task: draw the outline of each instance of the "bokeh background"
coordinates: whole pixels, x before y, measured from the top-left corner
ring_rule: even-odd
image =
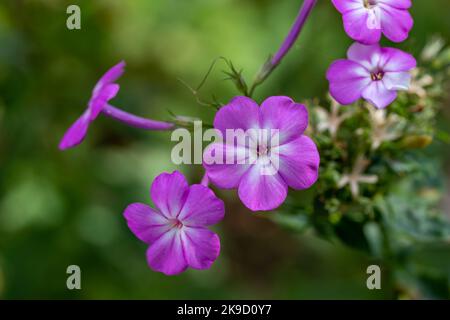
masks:
[[[394,290],[388,286],[379,291],[369,291],[366,287],[366,267],[372,263],[367,256],[336,243],[329,243],[310,234],[298,236],[283,229],[263,217],[255,217],[237,201],[234,192],[218,192],[226,200],[227,217],[216,229],[222,239],[222,254],[209,271],[190,271],[175,277],[168,277],[150,270],[146,265],[145,246],[127,228],[121,211],[131,202],[148,202],[151,182],[162,171],[182,170],[193,184],[202,175],[201,166],[177,167],[170,162],[172,144],[168,133],[143,132],[102,117],[94,123],[85,142],[77,148],[64,152],[58,151],[57,145],[65,130],[83,111],[95,83],[104,71],[122,59],[128,64],[125,76],[120,79],[121,91],[113,104],[133,113],[162,120],[170,118],[170,113],[199,117],[210,124],[214,112],[196,103],[195,97],[180,83],[181,79],[193,86],[199,83],[215,58],[224,56],[243,69],[249,79],[279,46],[294,20],[302,0],[90,0],[82,1],[36,0],[1,0],[0,5],[0,299],[25,298],[135,299],[260,298],[291,299],[316,298],[391,298]],[[283,63],[257,92],[256,98],[260,101],[266,96],[279,94],[288,95],[298,101],[326,95],[327,83],[324,76],[327,68],[333,60],[344,56],[351,42],[343,30],[340,16],[328,0],[320,0],[300,39]],[[407,42],[397,46],[416,54],[436,34],[450,41],[450,2],[446,0],[415,0],[412,11],[416,26]],[[200,94],[207,99],[213,94],[222,102],[227,102],[236,92],[231,82],[223,80],[223,64],[218,64]],[[82,272],[82,290],[69,291],[66,287],[66,267],[73,264],[80,265]],[[70,31],[66,27],[66,7],[78,3],[82,12],[82,29]],[[442,145],[434,149],[433,157],[441,159],[442,166],[433,168],[444,175],[448,166],[448,146]],[[442,117],[442,126],[447,128],[450,122]]]

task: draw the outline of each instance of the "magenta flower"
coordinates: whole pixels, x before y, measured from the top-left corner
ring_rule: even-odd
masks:
[[[385,108],[395,100],[397,96],[397,91],[402,90],[408,90],[411,82],[411,76],[410,71],[416,67],[416,61],[413,56],[398,49],[392,48],[382,48],[378,45],[372,45],[368,46],[357,43],[354,43],[347,52],[348,60],[337,60],[330,67],[327,73],[327,78],[330,84],[330,92],[334,99],[343,105],[352,104],[362,97],[378,108]]]
[[[67,131],[60,143],[59,148],[63,150],[73,147],[81,143],[84,139],[87,133],[90,123],[96,119],[101,112],[110,117],[132,126],[148,130],[167,130],[173,127],[174,124],[146,119],[124,112],[108,104],[108,102],[116,96],[120,88],[118,84],[114,83],[124,72],[125,62],[123,61],[113,67],[103,75],[94,88],[92,95],[88,103],[88,107],[85,111]]]
[[[158,176],[154,181],[151,188],[151,197],[158,210],[141,203],[134,203],[128,206],[124,212],[130,230],[141,240],[151,246],[147,251],[147,260],[150,268],[168,275],[174,275],[182,272],[189,267],[196,269],[208,269],[220,254],[220,238],[206,227],[217,223],[224,218],[224,203],[214,195],[213,191],[206,187],[198,184],[189,186],[184,176],[176,170],[173,174],[164,173]]]
[[[283,203],[287,195],[288,186],[299,190],[311,187],[317,181],[320,157],[315,143],[308,137],[303,134],[308,125],[308,113],[305,106],[294,102],[288,97],[279,96],[266,99],[260,107],[252,99],[245,97],[236,97],[227,105],[221,108],[215,116],[214,126],[225,138],[228,131],[245,131],[248,138],[244,141],[252,140],[250,144],[227,140],[223,142],[215,142],[207,147],[204,153],[204,166],[211,182],[219,187],[227,189],[237,188],[240,199],[248,208],[254,211],[263,211],[275,209]],[[261,139],[260,133],[265,130],[269,132],[270,139]],[[216,161],[218,153],[226,160],[231,159],[236,161]]]
[[[366,44],[374,44],[379,42],[381,38],[382,33],[390,40],[394,42],[401,42],[408,38],[409,33],[413,26],[413,20],[408,10],[412,5],[411,0],[332,0],[333,4],[343,16],[344,28],[348,35],[356,41]]]

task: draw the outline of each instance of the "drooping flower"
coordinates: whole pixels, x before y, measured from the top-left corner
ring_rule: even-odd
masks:
[[[347,34],[356,41],[366,44],[374,44],[379,42],[383,33],[389,40],[395,42],[401,42],[407,39],[410,31],[412,29],[414,22],[408,10],[412,5],[411,0],[332,0],[335,7],[343,16],[344,28]]]
[[[367,46],[355,42],[349,49],[347,54],[348,60],[338,60],[333,63],[328,70],[327,74],[327,78],[330,84],[330,93],[340,104],[347,105],[355,102],[362,97],[378,108],[385,108],[397,98],[397,91],[402,90],[408,90],[411,82],[411,75],[410,71],[416,67],[416,61],[413,56],[398,49],[392,48],[382,48],[378,45],[373,45]]]
[[[294,102],[289,97],[277,96],[266,99],[260,107],[252,99],[245,97],[236,97],[227,105],[221,108],[215,116],[214,126],[225,138],[230,132],[245,132],[245,138],[239,141],[227,139],[222,142],[215,142],[208,146],[204,153],[203,163],[211,182],[219,187],[227,189],[237,188],[240,199],[248,208],[254,211],[265,211],[275,209],[283,203],[287,195],[288,186],[298,190],[310,188],[317,181],[320,157],[315,143],[308,137],[303,134],[308,125],[308,113],[305,106]],[[225,160],[218,162],[217,158]]]
[[[147,251],[147,263],[154,270],[169,275],[173,275],[183,272],[189,267],[196,269],[209,269],[220,253],[220,241],[218,236],[206,227],[215,224],[222,220],[224,216],[224,202],[216,197],[211,189],[199,184],[189,186],[184,176],[180,172],[176,171],[171,174],[163,173],[154,180],[150,191],[152,200],[156,204],[157,210],[141,203],[134,203],[125,208],[124,215],[130,229],[139,239],[150,245]]]
[[[90,124],[102,113],[110,117],[132,126],[148,130],[167,130],[173,127],[173,124],[143,118],[127,113],[108,104],[108,102],[116,96],[121,86],[114,82],[124,73],[125,63],[123,60],[106,72],[97,83],[94,88],[86,110],[66,132],[59,145],[59,149],[63,150],[74,147],[83,141],[87,133]]]

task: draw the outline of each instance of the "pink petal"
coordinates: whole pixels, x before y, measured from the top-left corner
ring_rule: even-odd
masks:
[[[185,258],[189,266],[195,269],[208,269],[217,258],[220,252],[220,241],[218,235],[205,228],[201,228],[183,227],[182,236],[181,234]]]
[[[123,60],[116,65],[109,69],[100,79],[97,83],[93,91],[93,95],[95,96],[99,90],[100,89],[106,85],[110,84],[114,82],[120,77],[123,75],[126,64]]]
[[[281,146],[272,151],[278,153],[280,161],[279,173],[285,182],[292,188],[300,190],[309,188],[317,181],[320,161],[320,156],[315,143],[308,136],[302,136],[297,139],[287,144]]]
[[[225,210],[223,201],[216,197],[212,190],[202,185],[197,184],[191,186],[183,207],[178,216],[178,219],[186,226],[206,226],[215,224],[222,220],[224,216]]]
[[[226,135],[226,129],[241,129],[245,131],[253,128],[257,129],[260,125],[259,114],[259,105],[250,98],[240,96],[232,99],[230,103],[222,107],[216,114],[214,122],[214,127],[222,132],[224,139]]]
[[[171,229],[172,227],[167,219],[160,213],[147,205],[139,203],[133,203],[126,208],[124,212],[124,217],[126,218],[128,226],[138,239],[146,243],[151,244],[159,238],[165,233]]]
[[[272,174],[273,175],[262,174],[263,170],[262,166],[259,163],[252,166],[250,169],[242,179],[238,191],[239,197],[246,207],[253,211],[267,211],[272,210],[280,206],[286,198],[288,189],[287,185],[278,173]]]
[[[179,171],[175,171],[171,174],[167,173],[160,174],[153,182],[151,188],[151,198],[157,207],[166,218],[170,219],[176,218],[184,204],[187,195],[189,191],[189,186],[184,176]]]
[[[354,11],[352,10],[364,8],[364,3],[360,0],[332,0],[332,2],[338,11],[343,14],[349,11]]]
[[[407,10],[397,9],[387,5],[380,4],[381,14],[381,24],[384,35],[390,40],[394,42],[401,42],[407,39],[412,28],[414,23],[412,18],[410,14]]]
[[[386,72],[383,77],[383,81],[385,85],[388,90],[408,90],[410,86],[411,82],[411,74],[408,72]]]
[[[388,90],[382,81],[373,81],[362,93],[363,98],[370,102],[376,107],[380,109],[385,108],[389,105],[395,100],[397,96],[397,92],[395,91]]]
[[[98,115],[103,109],[109,100],[113,99],[117,94],[120,88],[121,87],[117,84],[108,84],[100,89],[96,95],[96,96],[91,99],[89,103],[89,108],[91,112],[90,116],[90,120],[92,121],[97,118]]]
[[[385,4],[395,8],[402,9],[409,9],[412,5],[412,4],[411,0],[378,0],[378,3],[381,4]]]
[[[370,45],[366,45],[358,43],[354,43],[349,49],[347,53],[348,59],[358,63],[365,67],[369,71],[376,69],[379,65],[382,54],[381,48],[378,44]]]
[[[178,274],[186,270],[188,266],[187,262],[184,256],[183,248],[180,229],[176,228],[172,228],[171,230],[165,233],[151,245],[147,251],[147,261],[150,267],[154,270],[169,275],[173,275]]]
[[[237,146],[219,143],[213,143],[206,148],[203,157],[203,165],[211,181],[220,188],[228,189],[237,188],[243,175],[246,173],[250,166],[249,155],[249,150],[241,146]],[[213,162],[219,159],[222,161]]]
[[[370,23],[372,18],[367,9],[363,7],[363,8],[350,11],[343,14],[344,29],[349,36],[353,39],[359,42],[367,44],[374,44],[379,42],[381,38],[381,28],[376,28],[372,27]]]
[[[279,143],[283,144],[295,139],[305,131],[308,125],[308,113],[305,106],[294,102],[291,98],[282,96],[273,96],[265,100],[261,105],[261,113],[262,117],[261,122],[261,127],[265,129],[275,129],[279,130]]]
[[[363,90],[370,84],[370,73],[363,67],[357,63],[349,60],[338,60],[331,65],[327,73],[327,78],[330,83],[330,92],[334,99],[343,105],[347,105],[353,103],[359,99]]]
[[[416,59],[410,54],[398,49],[394,48],[382,48],[382,57],[379,63],[381,68],[385,72],[396,72],[409,71],[415,68],[417,64]]]
[[[59,150],[63,150],[74,147],[82,142],[86,136],[90,121],[89,120],[89,113],[85,112],[81,117],[77,119],[75,123],[67,130],[61,141],[59,145]]]

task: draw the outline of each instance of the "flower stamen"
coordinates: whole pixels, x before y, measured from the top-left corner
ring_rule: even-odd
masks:
[[[171,224],[172,228],[176,228],[180,229],[184,226],[182,222],[180,220],[176,219],[171,219],[170,222],[170,226]]]
[[[384,76],[384,72],[380,71],[377,72],[373,73],[372,72],[371,77],[372,81],[380,81],[382,80]]]
[[[373,7],[377,5],[377,1],[375,0],[363,0],[364,6],[364,7],[368,9],[372,9]]]

